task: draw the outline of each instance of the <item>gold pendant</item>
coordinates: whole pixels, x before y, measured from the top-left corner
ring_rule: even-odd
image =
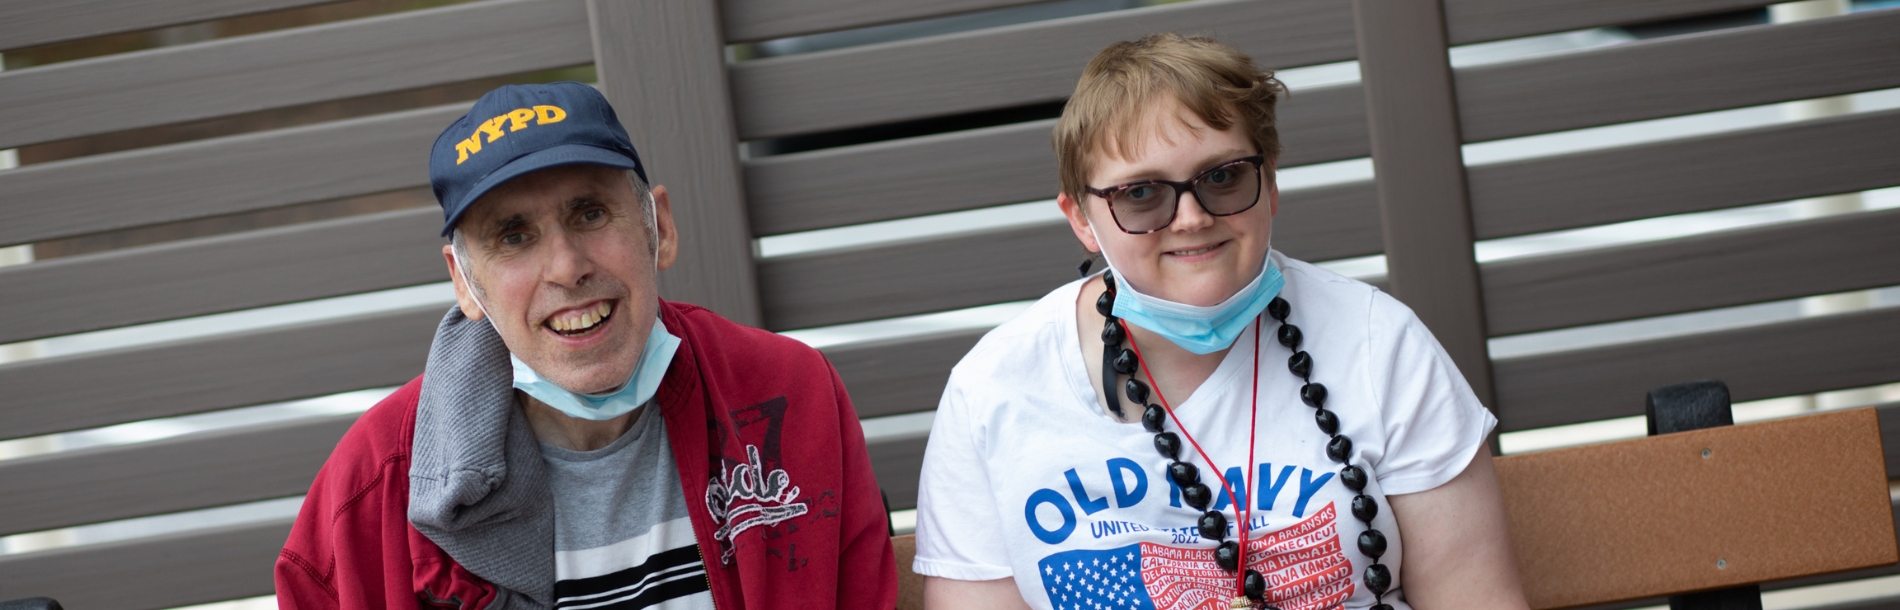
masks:
[[[1251,609],[1254,607],[1252,602],[1248,597],[1241,595],[1234,598],[1229,607],[1236,610],[1243,609]]]

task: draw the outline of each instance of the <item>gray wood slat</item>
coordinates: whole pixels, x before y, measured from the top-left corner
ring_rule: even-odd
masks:
[[[922,461],[927,442],[927,433],[911,436],[888,439],[867,444],[867,451],[880,488],[888,494],[891,510],[902,510],[916,508],[918,484],[920,478]]]
[[[1053,197],[1057,189],[1056,158],[1049,145],[1054,119],[1026,123],[752,159],[745,163],[753,234],[763,236],[972,209]],[[1279,114],[1284,151],[1279,166],[1287,167],[1367,156],[1363,97],[1354,84],[1298,91],[1282,102]]]
[[[1664,39],[1457,70],[1455,78],[1466,143],[1896,87],[1900,85],[1900,26],[1900,11],[1884,10],[1790,24],[1749,27],[1694,36]]]
[[[0,269],[0,292],[9,296],[0,302],[0,343],[4,343],[443,281],[449,278],[441,250],[439,209],[417,208],[56,259]]]
[[[0,461],[0,509],[0,536],[297,495],[304,492],[342,435],[358,417],[357,413],[197,434],[151,442]],[[826,348],[825,353],[845,380],[861,418],[934,410],[950,370],[987,330],[974,330]],[[301,369],[303,362],[277,363],[278,367]],[[432,329],[425,320],[411,319],[412,326]]]
[[[909,0],[842,1],[838,0],[720,0],[719,6],[725,40],[729,42],[757,41],[921,19],[1049,1],[1045,0],[938,0],[931,2],[917,2]]]
[[[437,323],[447,307],[430,306],[111,351],[28,361],[0,366],[0,387],[7,387],[6,408],[0,410],[0,439],[26,437],[372,388],[400,385],[421,374]]]
[[[731,99],[725,84],[725,49],[714,2],[655,2],[640,0],[587,0],[601,90],[614,102],[620,121],[627,127],[650,182],[668,187],[672,220],[679,234],[677,263],[659,277],[660,294],[668,299],[698,304],[738,323],[757,326],[761,320],[750,230],[732,120]]]
[[[1490,263],[1482,267],[1488,325],[1492,336],[1507,335],[1879,287],[1900,285],[1900,250],[1895,241],[1900,232],[1900,209],[1860,213],[1620,247]]]
[[[0,51],[4,51],[65,41],[230,17],[275,10],[336,2],[340,0],[69,0],[58,2],[18,0],[0,4]]]
[[[1517,2],[1510,0],[1444,0],[1449,40],[1458,45],[1608,26],[1626,25],[1761,7],[1774,3],[1767,0],[1545,0],[1538,2]]]
[[[923,240],[892,246],[878,246],[760,260],[759,276],[765,316],[765,328],[776,331],[824,326],[1036,298],[1076,276],[1075,265],[1086,255],[1065,223],[1041,223],[1018,228]]]
[[[766,329],[790,330],[909,315],[1037,298],[1075,277],[1075,266],[1086,254],[1065,222],[1050,222],[998,230],[946,236],[893,245],[880,245],[760,260],[760,285],[764,300]],[[1276,248],[1305,260],[1326,260],[1379,253],[1380,229],[1372,184],[1363,182],[1285,192],[1276,226]]]
[[[1353,58],[1351,17],[1345,4],[1320,0],[1208,0],[1197,2],[1119,11],[969,32],[739,63],[730,71],[740,138],[767,138],[1061,100],[1070,94],[1088,59],[1111,43],[1161,31],[1218,34],[1268,66],[1278,68],[1342,61]]]
[[[238,213],[428,185],[428,149],[438,133],[468,109],[469,103],[444,106],[30,165],[0,173],[0,245],[22,244],[145,225]]]
[[[830,347],[823,350],[843,380],[859,417],[864,418],[934,410],[947,383],[950,371],[989,329],[976,329]]]
[[[0,536],[305,494],[325,460],[359,414],[348,414],[191,435],[131,445],[90,449],[0,462],[0,487],[9,491],[0,498]]]
[[[1900,307],[1825,316],[1697,334],[1540,355],[1495,360],[1501,433],[1643,414],[1644,396],[1649,389],[1687,380],[1718,379],[1726,382],[1737,402],[1868,386],[1900,381]]]
[[[1483,403],[1496,410],[1487,351],[1483,292],[1472,250],[1471,212],[1460,153],[1458,107],[1452,85],[1442,6],[1436,2],[1385,3],[1378,0],[1354,0],[1353,5],[1367,114],[1389,282],[1393,296],[1406,303],[1431,330]]]
[[[1471,167],[1468,171],[1476,233],[1480,239],[1491,239],[1663,216],[1874,189],[1900,185],[1900,109],[1775,125],[1719,134]]]
[[[0,557],[0,583],[6,583],[5,597],[50,596],[66,607],[93,610],[154,610],[273,594],[273,570],[275,561],[289,534],[291,520],[276,520],[268,522]]]
[[[1900,478],[1900,402],[1894,402],[1875,406],[1878,410],[1888,475],[1889,479]]]
[[[0,73],[0,106],[10,110],[0,117],[0,148],[453,82],[585,64],[593,60],[584,7],[578,0],[492,0],[483,2],[396,14],[49,65]]]

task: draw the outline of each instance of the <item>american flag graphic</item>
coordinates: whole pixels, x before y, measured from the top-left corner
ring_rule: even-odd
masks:
[[[1236,576],[1217,567],[1210,548],[1181,548],[1145,542],[1107,550],[1073,550],[1048,555],[1039,564],[1043,584],[1054,608],[1061,610],[1227,610],[1236,589]],[[1266,576],[1269,586],[1267,601],[1283,610],[1319,610],[1337,607],[1353,594],[1352,567],[1340,548],[1334,504],[1330,504],[1301,522],[1248,542],[1248,566]]]

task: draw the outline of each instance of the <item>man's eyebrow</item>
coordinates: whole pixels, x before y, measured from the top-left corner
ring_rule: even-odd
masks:
[[[577,196],[567,201],[565,207],[567,211],[573,211],[591,205],[605,205],[601,199],[590,193]]]
[[[483,237],[490,238],[500,235],[505,232],[528,224],[528,218],[523,214],[516,214],[498,219],[489,224],[489,228]]]

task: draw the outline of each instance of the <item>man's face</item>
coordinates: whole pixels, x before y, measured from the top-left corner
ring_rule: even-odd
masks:
[[[1262,183],[1258,203],[1245,211],[1227,216],[1211,216],[1199,203],[1194,192],[1182,193],[1173,220],[1164,228],[1147,234],[1128,234],[1118,227],[1105,199],[1090,194],[1080,203],[1063,194],[1058,200],[1077,237],[1089,251],[1106,251],[1118,274],[1145,294],[1176,302],[1200,306],[1217,305],[1253,281],[1262,268],[1277,207],[1277,191],[1268,166],[1258,174]],[[1227,130],[1214,130],[1178,101],[1171,101],[1153,108],[1143,117],[1146,136],[1131,158],[1119,158],[1110,150],[1094,153],[1088,186],[1100,189],[1142,180],[1188,181],[1211,167],[1259,153],[1237,124]]]
[[[659,233],[656,253],[644,224],[640,204],[624,171],[597,165],[570,165],[539,170],[511,179],[483,195],[458,222],[473,278],[460,278],[452,247],[443,247],[463,313],[472,319],[489,318],[511,352],[552,382],[577,393],[603,393],[626,383],[637,364],[657,314],[657,271],[671,266],[677,248],[665,188],[653,186],[655,225]],[[481,287],[477,295],[468,280]]]

